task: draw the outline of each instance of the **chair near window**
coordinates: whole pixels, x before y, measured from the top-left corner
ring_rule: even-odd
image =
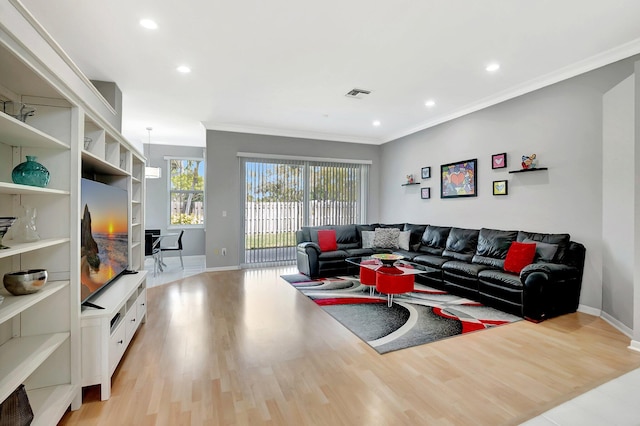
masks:
[[[165,246],[161,245],[164,241],[161,241],[160,248],[161,254],[166,251],[178,251],[179,253],[181,265],[182,269],[184,269],[182,254],[183,247],[182,242],[182,237],[184,233],[184,230],[181,230],[176,241],[175,245]]]
[[[145,256],[151,256],[153,253],[153,247],[154,243],[159,235],[161,234],[161,230],[159,229],[146,229],[145,232]]]
[[[145,256],[152,256],[154,264],[153,275],[154,277],[158,275],[158,272],[162,272],[162,268],[160,256],[161,254],[159,246],[159,240],[161,233],[161,229],[145,229]]]

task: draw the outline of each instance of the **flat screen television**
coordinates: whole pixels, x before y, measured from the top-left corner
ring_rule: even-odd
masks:
[[[89,300],[108,285],[119,277],[128,268],[128,196],[127,191],[120,188],[84,178],[81,181],[81,300],[83,304],[91,306]]]

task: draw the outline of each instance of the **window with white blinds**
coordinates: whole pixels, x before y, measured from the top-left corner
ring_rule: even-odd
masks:
[[[366,192],[368,184],[369,165],[356,163],[286,159],[241,158],[242,168],[245,177],[244,192],[244,265],[285,264],[295,260],[295,231],[306,225],[315,226],[319,225],[361,223],[366,216]]]

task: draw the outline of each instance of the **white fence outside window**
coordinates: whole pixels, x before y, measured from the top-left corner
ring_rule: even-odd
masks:
[[[260,233],[293,232],[300,229],[303,223],[303,202],[247,202],[245,214],[245,230],[246,234]],[[358,202],[350,202],[326,201],[309,201],[309,213],[311,226],[330,224],[340,224],[332,222],[333,218],[340,217],[350,218],[356,216],[360,206]]]

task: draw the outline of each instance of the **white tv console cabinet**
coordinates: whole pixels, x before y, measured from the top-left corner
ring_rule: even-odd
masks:
[[[121,276],[90,302],[105,309],[98,309],[87,307],[82,307],[81,318],[82,375],[82,387],[101,384],[101,400],[106,400],[110,398],[111,390],[111,377],[123,356],[132,338],[141,324],[146,321],[146,279],[147,271],[142,270],[135,274]]]

